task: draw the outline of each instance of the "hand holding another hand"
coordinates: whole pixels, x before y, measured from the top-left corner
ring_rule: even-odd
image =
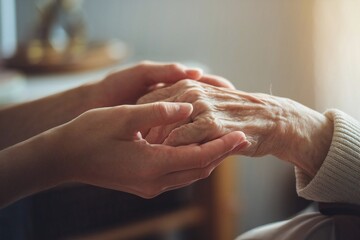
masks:
[[[116,71],[110,74],[103,79],[92,83],[88,85],[90,91],[88,90],[92,99],[88,101],[94,102],[95,107],[106,107],[127,104],[135,104],[138,99],[147,93],[156,89],[171,85],[181,80],[187,79],[196,80],[216,86],[230,88],[234,88],[230,82],[220,77],[215,78],[207,77],[203,77],[201,69],[187,67],[178,63],[161,63],[148,61],[144,61],[132,66]],[[77,99],[80,101],[83,99]]]
[[[240,149],[237,153],[243,155],[256,157],[271,154],[296,165],[312,176],[316,173],[327,153],[331,142],[332,132],[332,122],[323,115],[296,102],[289,99],[258,93],[248,93],[233,89],[218,87],[202,83],[201,78],[197,81],[184,80],[167,87],[153,91],[139,99],[138,103],[146,103],[159,101],[172,102],[187,102],[192,104],[194,109],[191,117],[179,123],[152,128],[146,136],[147,141],[154,143],[162,143],[173,146],[210,141],[233,131],[240,131],[244,133],[248,142],[247,146]],[[204,76],[208,78],[218,79],[216,76]]]
[[[207,177],[220,162],[236,148],[244,147],[244,134],[235,132],[206,143],[175,147],[150,143],[143,139],[141,133],[145,134],[153,127],[179,122],[189,117],[193,109],[190,104],[168,103],[156,103],[137,106],[124,104],[133,104],[140,97],[150,91],[165,87],[183,79],[199,79],[202,75],[201,71],[178,64],[165,64],[149,62],[144,62],[114,73],[99,81],[91,83],[51,96],[2,110],[1,127],[7,134],[4,141],[0,143],[0,166],[0,207],[21,198],[66,182],[80,182],[123,191],[146,197],[152,197],[165,191],[187,185],[199,179]],[[208,81],[223,86],[232,86],[227,81],[221,82]],[[24,119],[21,123],[12,119]],[[38,116],[42,116],[40,122]]]
[[[141,132],[146,132],[152,127],[160,125],[173,123],[188,117],[192,111],[191,105],[183,103],[155,103],[136,106],[127,105],[118,107],[98,109],[87,112],[70,122],[53,130],[52,137],[52,142],[61,143],[62,139],[67,139],[66,143],[61,144],[63,155],[58,156],[59,165],[66,174],[64,179],[79,182],[85,183],[132,193],[147,198],[153,197],[165,191],[185,186],[197,180],[207,177],[220,162],[236,147],[241,147],[244,140],[243,134],[235,132],[201,145],[197,144],[193,145],[174,147],[149,143],[141,137]]]

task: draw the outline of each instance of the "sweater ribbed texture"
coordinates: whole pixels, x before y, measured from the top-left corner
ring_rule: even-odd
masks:
[[[328,118],[332,119],[334,123],[334,131],[331,145],[326,158],[316,175],[312,178],[307,175],[300,169],[295,166],[296,182],[298,195],[307,199],[320,202],[338,202],[360,204],[360,123],[348,115],[338,110],[329,110],[324,113]]]

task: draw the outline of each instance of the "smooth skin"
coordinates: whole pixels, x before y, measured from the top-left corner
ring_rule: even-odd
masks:
[[[233,131],[242,131],[251,145],[238,151],[237,154],[256,157],[270,154],[299,167],[311,177],[316,174],[327,154],[331,143],[333,131],[333,122],[325,116],[293,100],[260,93],[248,93],[234,89],[219,87],[201,83],[201,81],[183,80],[172,85],[152,92],[139,99],[138,103],[147,103],[160,101],[173,102],[187,102],[192,104],[194,109],[190,119],[165,126],[154,127],[145,137],[150,143],[163,143],[171,146],[175,146],[197,142],[205,142],[219,137]],[[205,76],[201,78],[210,78],[214,80],[225,81],[221,78],[216,76]]]
[[[88,110],[96,108],[115,106],[125,104],[134,104],[138,98],[159,84],[170,84],[183,79],[191,79],[195,80],[200,78],[202,74],[200,70],[188,68],[182,65],[173,63],[169,64],[164,64],[146,61],[128,68],[117,71],[98,81],[83,85],[67,91],[37,100],[1,109],[0,112],[0,130],[1,134],[0,143],[0,150],[27,139],[49,129],[67,122],[78,116]]]
[[[84,183],[131,193],[146,198],[151,198],[165,191],[185,186],[208,176],[220,162],[236,148],[242,148],[245,137],[241,132],[234,132],[210,142],[200,145],[195,144],[187,146],[174,147],[156,144],[150,144],[141,137],[141,131],[147,131],[152,127],[160,125],[173,123],[186,118],[191,114],[192,108],[190,104],[166,103],[156,103],[136,106],[126,105],[117,107],[103,108],[88,111],[71,121],[6,149],[0,152],[0,191],[1,195],[0,206],[4,206],[19,199],[37,192],[45,190],[60,184],[72,182]]]
[[[2,135],[0,142],[1,149],[0,154],[0,207],[3,207],[19,199],[64,183],[79,182],[131,193],[147,198],[153,197],[165,191],[188,185],[200,179],[207,177],[222,160],[236,149],[246,147],[245,135],[236,131],[203,144],[194,144],[175,147],[149,143],[141,136],[147,134],[151,128],[183,121],[192,114],[193,108],[191,104],[181,103],[155,103],[140,105],[128,105],[136,102],[139,97],[153,89],[166,86],[183,79],[201,79],[201,71],[194,69],[190,69],[178,64],[163,64],[146,62],[111,74],[102,80],[81,86],[74,89],[38,100],[10,107],[0,110],[0,131]],[[227,81],[201,81],[225,87],[231,86]]]

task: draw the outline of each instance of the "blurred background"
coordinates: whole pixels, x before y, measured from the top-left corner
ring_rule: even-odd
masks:
[[[105,1],[85,0],[82,5],[87,32],[86,39],[92,41],[117,40],[126,45],[127,53],[122,62],[130,63],[142,60],[177,61],[203,67],[212,73],[223,76],[233,82],[238,89],[251,92],[262,92],[291,98],[322,112],[328,108],[339,108],[360,120],[360,110],[356,105],[360,103],[360,20],[360,1],[352,0],[314,0],[298,1],[276,0],[149,0],[109,0]],[[258,159],[239,157],[228,160],[235,170],[224,174],[234,176],[230,182],[232,188],[225,188],[233,193],[230,201],[236,214],[233,220],[234,226],[232,230],[233,237],[256,226],[290,217],[307,204],[296,196],[293,167],[268,156]],[[12,55],[18,43],[24,43],[32,37],[34,26],[39,15],[37,7],[40,1],[28,0],[1,0],[1,31],[0,39],[1,53],[4,58]],[[22,78],[28,82],[32,79],[39,85],[39,78],[22,73]],[[41,76],[41,82],[48,77]],[[13,5],[14,15],[10,12]],[[94,75],[83,75],[87,77]]]

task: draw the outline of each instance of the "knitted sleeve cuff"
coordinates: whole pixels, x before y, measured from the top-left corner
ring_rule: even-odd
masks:
[[[312,178],[307,175],[300,169],[295,166],[296,184],[298,195],[307,199],[320,202],[342,202],[347,203],[360,204],[360,123],[348,115],[338,110],[329,110],[324,113],[328,118],[332,119],[334,123],[334,131],[331,145],[326,158],[316,175]]]

